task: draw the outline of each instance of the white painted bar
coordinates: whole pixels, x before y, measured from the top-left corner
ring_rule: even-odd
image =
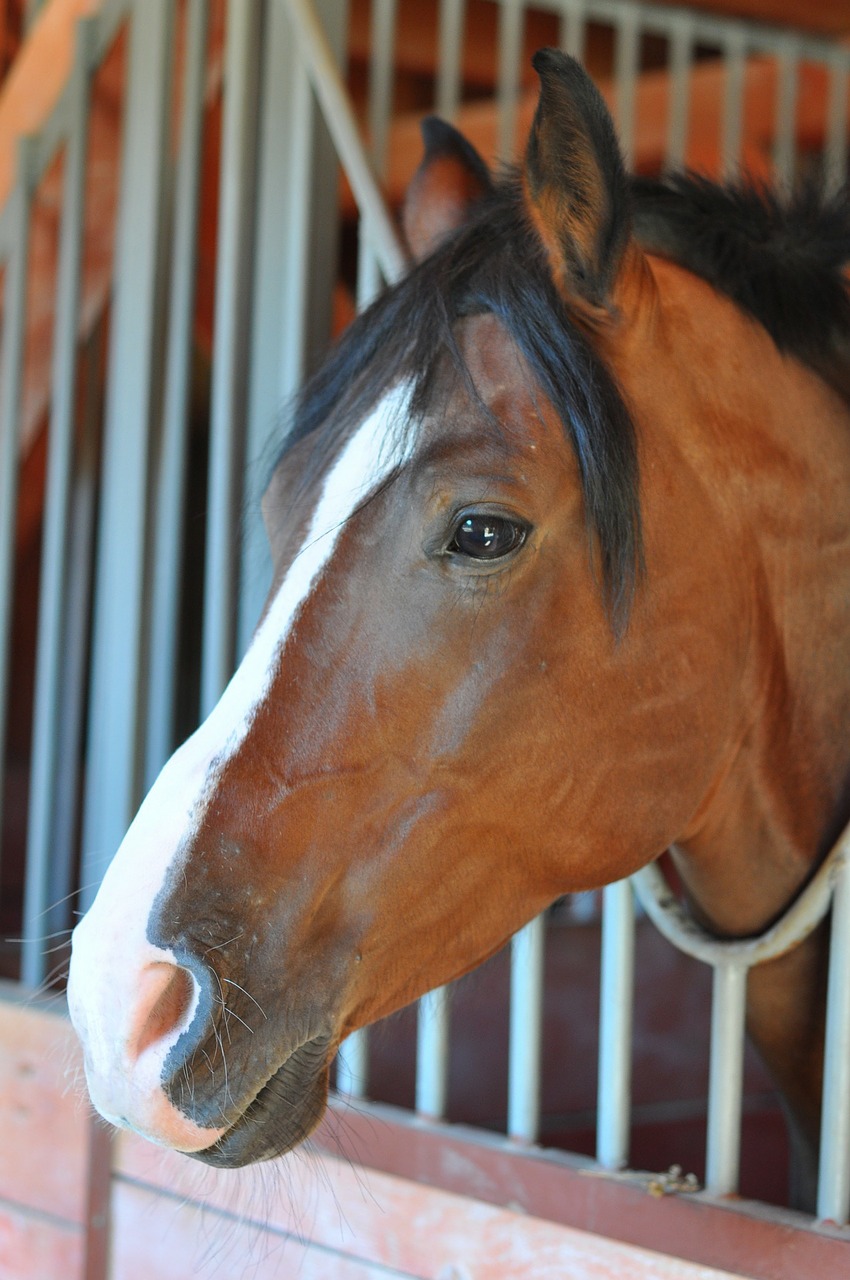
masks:
[[[776,119],[776,130],[773,161],[777,179],[787,189],[791,188],[794,178],[796,154],[796,110],[798,91],[799,54],[797,44],[793,37],[788,37],[782,44],[777,57],[778,73]]]
[[[844,1225],[850,1220],[850,858],[846,858],[838,873],[833,898],[822,1115],[821,1144],[817,1210],[818,1217]]]
[[[724,179],[736,177],[741,159],[743,99],[745,64],[747,44],[743,30],[735,25],[727,29],[723,45],[723,54],[725,77],[721,145],[721,171]]]
[[[148,459],[162,331],[161,212],[173,49],[173,4],[168,0],[146,0],[134,7],[131,27],[129,73],[122,142],[122,176],[107,387],[93,633],[92,677],[83,843],[82,907],[90,905],[103,871],[120,843],[141,795],[140,674],[144,671],[145,564],[147,545]]]
[[[706,1167],[706,1190],[717,1195],[733,1194],[737,1190],[739,1173],[747,969],[741,964],[721,963],[715,966],[713,983]]]
[[[361,216],[366,218],[370,228],[370,237],[378,253],[382,274],[391,282],[403,276],[406,265],[405,255],[369,162],[337,63],[324,31],[309,0],[285,0],[291,17],[299,48],[324,115],[325,120],[349,179]]]
[[[545,916],[540,915],[518,932],[511,941],[511,984],[508,1083],[508,1136],[529,1143],[535,1142],[539,1135],[545,929]]]
[[[262,0],[228,0],[225,60],[225,85],[222,131],[211,408],[201,687],[201,717],[206,717],[216,704],[234,668],[237,612],[237,547],[244,461],[240,425],[245,421],[248,380],[257,133],[262,29]]]
[[[365,1098],[368,1088],[368,1034],[365,1028],[353,1033],[340,1044],[336,1059],[336,1088],[338,1093],[353,1098]]]
[[[587,5],[586,0],[564,0],[560,21],[559,38],[560,47],[567,53],[579,61],[584,61],[587,27]]]
[[[632,1043],[634,971],[634,905],[631,883],[625,880],[606,886],[603,892],[600,1016],[598,1077],[597,1160],[606,1169],[620,1169],[628,1163],[631,1097]]]
[[[848,82],[850,78],[850,59],[845,49],[836,49],[829,61],[829,91],[826,140],[824,151],[825,188],[830,192],[837,191],[845,179],[848,156],[848,131],[847,126],[848,104]]]
[[[417,1045],[415,1106],[417,1112],[431,1119],[441,1119],[445,1116],[448,1078],[450,1003],[450,987],[444,986],[425,994],[419,1001],[417,1012]]]
[[[440,0],[438,36],[438,55],[436,79],[435,110],[438,115],[451,122],[456,117],[461,97],[462,63],[465,16],[466,12],[465,0]]]
[[[689,119],[691,66],[693,55],[693,21],[689,14],[677,12],[671,16],[671,25],[669,49],[669,64],[670,88],[665,166],[671,170],[680,168],[685,164]]]
[[[6,260],[3,299],[2,351],[0,355],[0,832],[3,826],[3,780],[10,672],[10,649],[13,601],[15,529],[17,506],[18,460],[21,423],[21,397],[26,334],[26,312],[30,233],[30,215],[33,186],[33,142],[26,138],[19,146],[17,184],[10,198],[10,224],[13,249]]]
[[[615,26],[616,39],[615,48],[615,67],[614,76],[616,99],[615,117],[620,144],[627,168],[631,168],[634,160],[637,82],[640,62],[640,24],[638,7],[629,5],[621,8]]]
[[[394,54],[398,0],[372,0],[372,16],[369,69],[368,115],[371,154],[376,173],[381,177],[386,169],[390,119],[392,111],[394,72]]]
[[[53,828],[61,731],[59,726],[67,632],[66,588],[69,578],[69,553],[77,375],[77,338],[85,213],[85,185],[94,24],[88,19],[77,25],[74,69],[70,83],[68,133],[63,166],[62,213],[57,273],[55,322],[38,620],[32,756],[29,798],[21,976],[26,985],[37,987],[45,977],[46,957],[41,938],[61,928],[65,912],[50,913],[51,884],[55,855]]]
[[[155,487],[150,679],[146,724],[145,787],[149,788],[176,745],[174,717],[177,675],[189,424],[199,199],[209,7],[208,0],[189,0],[186,19],[185,62],[179,148],[176,169],[175,209],[171,259],[168,342],[166,360],[163,416]]]
[[[497,129],[498,158],[504,162],[510,162],[515,158],[516,144],[517,111],[520,76],[520,63],[523,45],[524,8],[520,0],[501,0],[498,41],[498,62],[496,95],[498,124]]]

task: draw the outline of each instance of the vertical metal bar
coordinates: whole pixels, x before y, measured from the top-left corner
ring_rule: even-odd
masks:
[[[303,58],[330,132],[352,187],[361,216],[365,215],[370,227],[370,238],[378,250],[382,273],[390,282],[399,279],[405,270],[405,255],[361,140],[346,89],[341,77],[338,65],[324,30],[308,0],[286,0],[298,43],[299,55]]]
[[[843,1225],[850,1221],[850,980],[850,862],[845,862],[838,876],[833,897],[831,932],[820,1159],[817,1210],[818,1217]]]
[[[848,111],[848,80],[850,76],[850,59],[844,49],[837,49],[829,60],[829,93],[826,138],[824,152],[824,185],[828,194],[837,191],[845,180],[847,171],[848,149],[847,117]]]
[[[290,405],[311,359],[325,349],[331,333],[331,296],[336,274],[338,235],[338,159],[316,104],[304,60],[296,42],[287,5],[277,0],[267,8],[263,42],[262,99],[259,127],[254,269],[245,476],[245,522],[241,550],[238,653],[246,651],[271,582],[272,567],[259,504],[279,439],[281,408]],[[319,0],[316,6],[332,57],[338,62],[344,57],[349,8],[343,0]]]
[[[520,0],[502,0],[499,25],[497,85],[498,153],[499,159],[505,162],[513,161],[516,145],[517,110],[524,21],[524,8]]]
[[[583,61],[585,54],[587,26],[587,5],[586,0],[564,0],[560,22],[559,33],[559,39],[560,47],[567,53],[579,61]]]
[[[773,159],[777,178],[787,189],[793,184],[796,153],[796,111],[798,88],[799,54],[798,43],[793,37],[786,37],[782,41],[777,57],[778,73],[776,115],[776,130]]]
[[[438,51],[435,102],[436,113],[445,119],[452,120],[456,117],[461,97],[462,63],[465,14],[465,0],[440,0],[438,34]]]
[[[508,1133],[511,1137],[531,1144],[538,1138],[540,1110],[543,978],[545,932],[545,917],[541,915],[534,919],[514,936],[511,945],[511,985],[508,1084]]]
[[[339,1093],[354,1098],[365,1098],[368,1087],[368,1039],[365,1028],[353,1033],[339,1046],[336,1062],[336,1086]]]
[[[106,395],[103,472],[96,574],[88,760],[83,844],[82,903],[87,906],[93,898],[95,886],[119,843],[140,796],[141,776],[140,690],[142,685],[149,450],[159,361],[163,275],[160,248],[163,177],[171,86],[173,11],[171,0],[146,0],[133,8],[122,158],[121,196],[114,271],[117,284],[114,300]]]
[[[670,24],[669,82],[670,88],[665,166],[669,169],[679,169],[685,162],[688,132],[690,85],[694,26],[691,14],[677,13],[671,14]]]
[[[605,887],[603,894],[597,1133],[597,1160],[606,1169],[617,1169],[626,1165],[628,1158],[630,1118],[634,967],[634,913],[633,892],[629,881],[620,881]]]
[[[56,797],[62,677],[66,644],[66,595],[77,380],[77,347],[85,209],[85,192],[93,37],[93,22],[84,19],[76,28],[75,61],[70,85],[68,135],[64,157],[62,218],[60,235],[43,534],[37,641],[32,760],[27,837],[26,877],[23,920],[22,981],[34,987],[44,980],[46,956],[42,938],[60,927],[61,920],[49,912],[51,862],[55,854],[52,821]]]
[[[71,498],[67,559],[68,567],[67,600],[56,752],[57,772],[51,821],[53,849],[50,897],[54,902],[69,902],[74,879],[86,704],[89,630],[92,600],[92,576],[98,473],[98,456],[106,322],[101,318],[88,341],[85,364],[85,402],[82,415],[80,444]]]
[[[425,994],[418,1003],[416,1078],[415,1106],[418,1113],[433,1119],[441,1119],[445,1115],[448,1077],[450,992],[447,985]]]
[[[636,118],[636,96],[640,54],[640,31],[638,6],[630,6],[619,9],[615,27],[616,38],[614,75],[616,95],[616,109],[615,116],[620,144],[627,168],[631,168],[634,161]]]
[[[192,367],[192,339],[197,259],[198,209],[202,147],[209,0],[190,0],[187,19],[180,140],[177,166],[162,430],[155,485],[150,675],[146,730],[145,784],[148,788],[174,747],[174,706],[177,670],[188,434]]]
[[[393,84],[393,53],[395,38],[397,0],[373,0],[368,105],[369,135],[369,152],[376,176],[382,179],[386,166]],[[357,310],[364,310],[379,293],[383,285],[377,249],[368,217],[362,213],[359,226],[357,286]]]
[[[736,26],[729,29],[723,43],[723,55],[725,74],[721,143],[721,172],[724,179],[733,178],[739,170],[743,133],[743,103],[745,70],[746,38],[741,28]]]
[[[6,262],[4,288],[2,350],[0,357],[0,833],[3,827],[2,809],[8,700],[11,629],[13,605],[15,537],[21,420],[21,399],[26,333],[26,311],[33,176],[33,145],[31,139],[23,139],[18,148],[18,181],[10,198],[12,213],[12,250]]]
[[[714,966],[712,1008],[706,1168],[706,1189],[716,1195],[732,1194],[737,1190],[739,1171],[747,970],[740,964],[721,963]]]
[[[243,458],[239,428],[245,419],[250,348],[250,318],[257,136],[263,7],[262,0],[228,0],[224,108],[223,113],[210,436],[210,449],[201,682],[201,714],[205,717],[216,704],[232,672],[235,659],[237,604],[237,541]]]
[[[397,0],[372,0],[372,18],[369,79],[368,117],[371,154],[376,173],[381,177],[385,171],[389,138],[389,126],[392,109]]]

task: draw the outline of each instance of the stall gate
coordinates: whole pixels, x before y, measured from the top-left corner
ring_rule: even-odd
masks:
[[[3,322],[0,356],[0,742],[7,741],[1,887],[12,893],[19,862],[23,889],[19,977],[28,988],[49,980],[77,905],[85,908],[142,795],[181,735],[214,705],[259,615],[271,571],[258,515],[259,488],[281,409],[329,337],[339,248],[337,160],[346,176],[341,198],[358,235],[348,263],[359,307],[405,269],[388,204],[417,163],[411,123],[393,114],[393,54],[399,6],[395,0],[372,0],[365,135],[341,75],[349,14],[342,0],[90,0],[76,28],[74,61],[59,98],[20,149],[0,220]],[[497,15],[495,90],[486,112],[464,100],[464,0],[439,0],[433,108],[471,128],[487,158],[509,160],[527,131],[535,99],[523,76],[527,11],[552,16],[561,45],[581,57],[591,36],[610,64],[603,83],[628,160],[644,171],[684,162],[730,175],[740,166],[790,182],[805,171],[833,189],[847,175],[850,49],[826,39],[630,0],[491,0]],[[832,962],[818,1219],[842,1225],[850,1215],[850,844],[845,839],[782,923],[758,940],[720,945],[685,918],[656,867],[604,891],[597,1170],[628,1167],[635,893],[643,910],[676,945],[711,966],[714,974],[705,1197],[734,1194],[738,1184],[745,987],[748,968],[789,948],[832,908]],[[545,918],[516,935],[511,950],[508,1146],[510,1157],[537,1160]],[[438,990],[421,1001],[416,1076],[415,1175],[440,1184],[445,1163],[420,1145],[461,1142],[441,1126],[451,1045],[448,994]],[[346,1042],[336,1068],[339,1095],[355,1102],[354,1129],[369,1094],[369,1036],[364,1031]],[[26,600],[39,584],[31,739],[27,719]],[[25,854],[9,806],[22,803],[21,770],[29,778]],[[552,1186],[576,1164],[548,1152],[543,1166]],[[809,1224],[806,1236],[845,1248],[844,1235]],[[21,559],[22,529],[40,526],[31,561]],[[458,1165],[488,1145],[472,1135]],[[203,554],[202,591],[192,561]],[[32,521],[33,490],[44,519]],[[31,459],[42,449],[43,479]]]

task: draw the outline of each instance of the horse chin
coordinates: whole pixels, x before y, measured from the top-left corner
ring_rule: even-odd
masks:
[[[214,1167],[234,1168],[272,1159],[287,1153],[308,1137],[317,1126],[326,1109],[329,1077],[329,1037],[319,1037],[304,1044],[290,1056],[260,1090],[255,1098],[229,1130],[208,1148],[188,1153],[194,1158]]]

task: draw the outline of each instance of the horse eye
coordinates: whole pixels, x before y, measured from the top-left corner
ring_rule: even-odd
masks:
[[[472,514],[463,518],[457,527],[447,550],[477,561],[492,561],[504,557],[522,545],[527,535],[527,526],[504,517],[484,514]]]

